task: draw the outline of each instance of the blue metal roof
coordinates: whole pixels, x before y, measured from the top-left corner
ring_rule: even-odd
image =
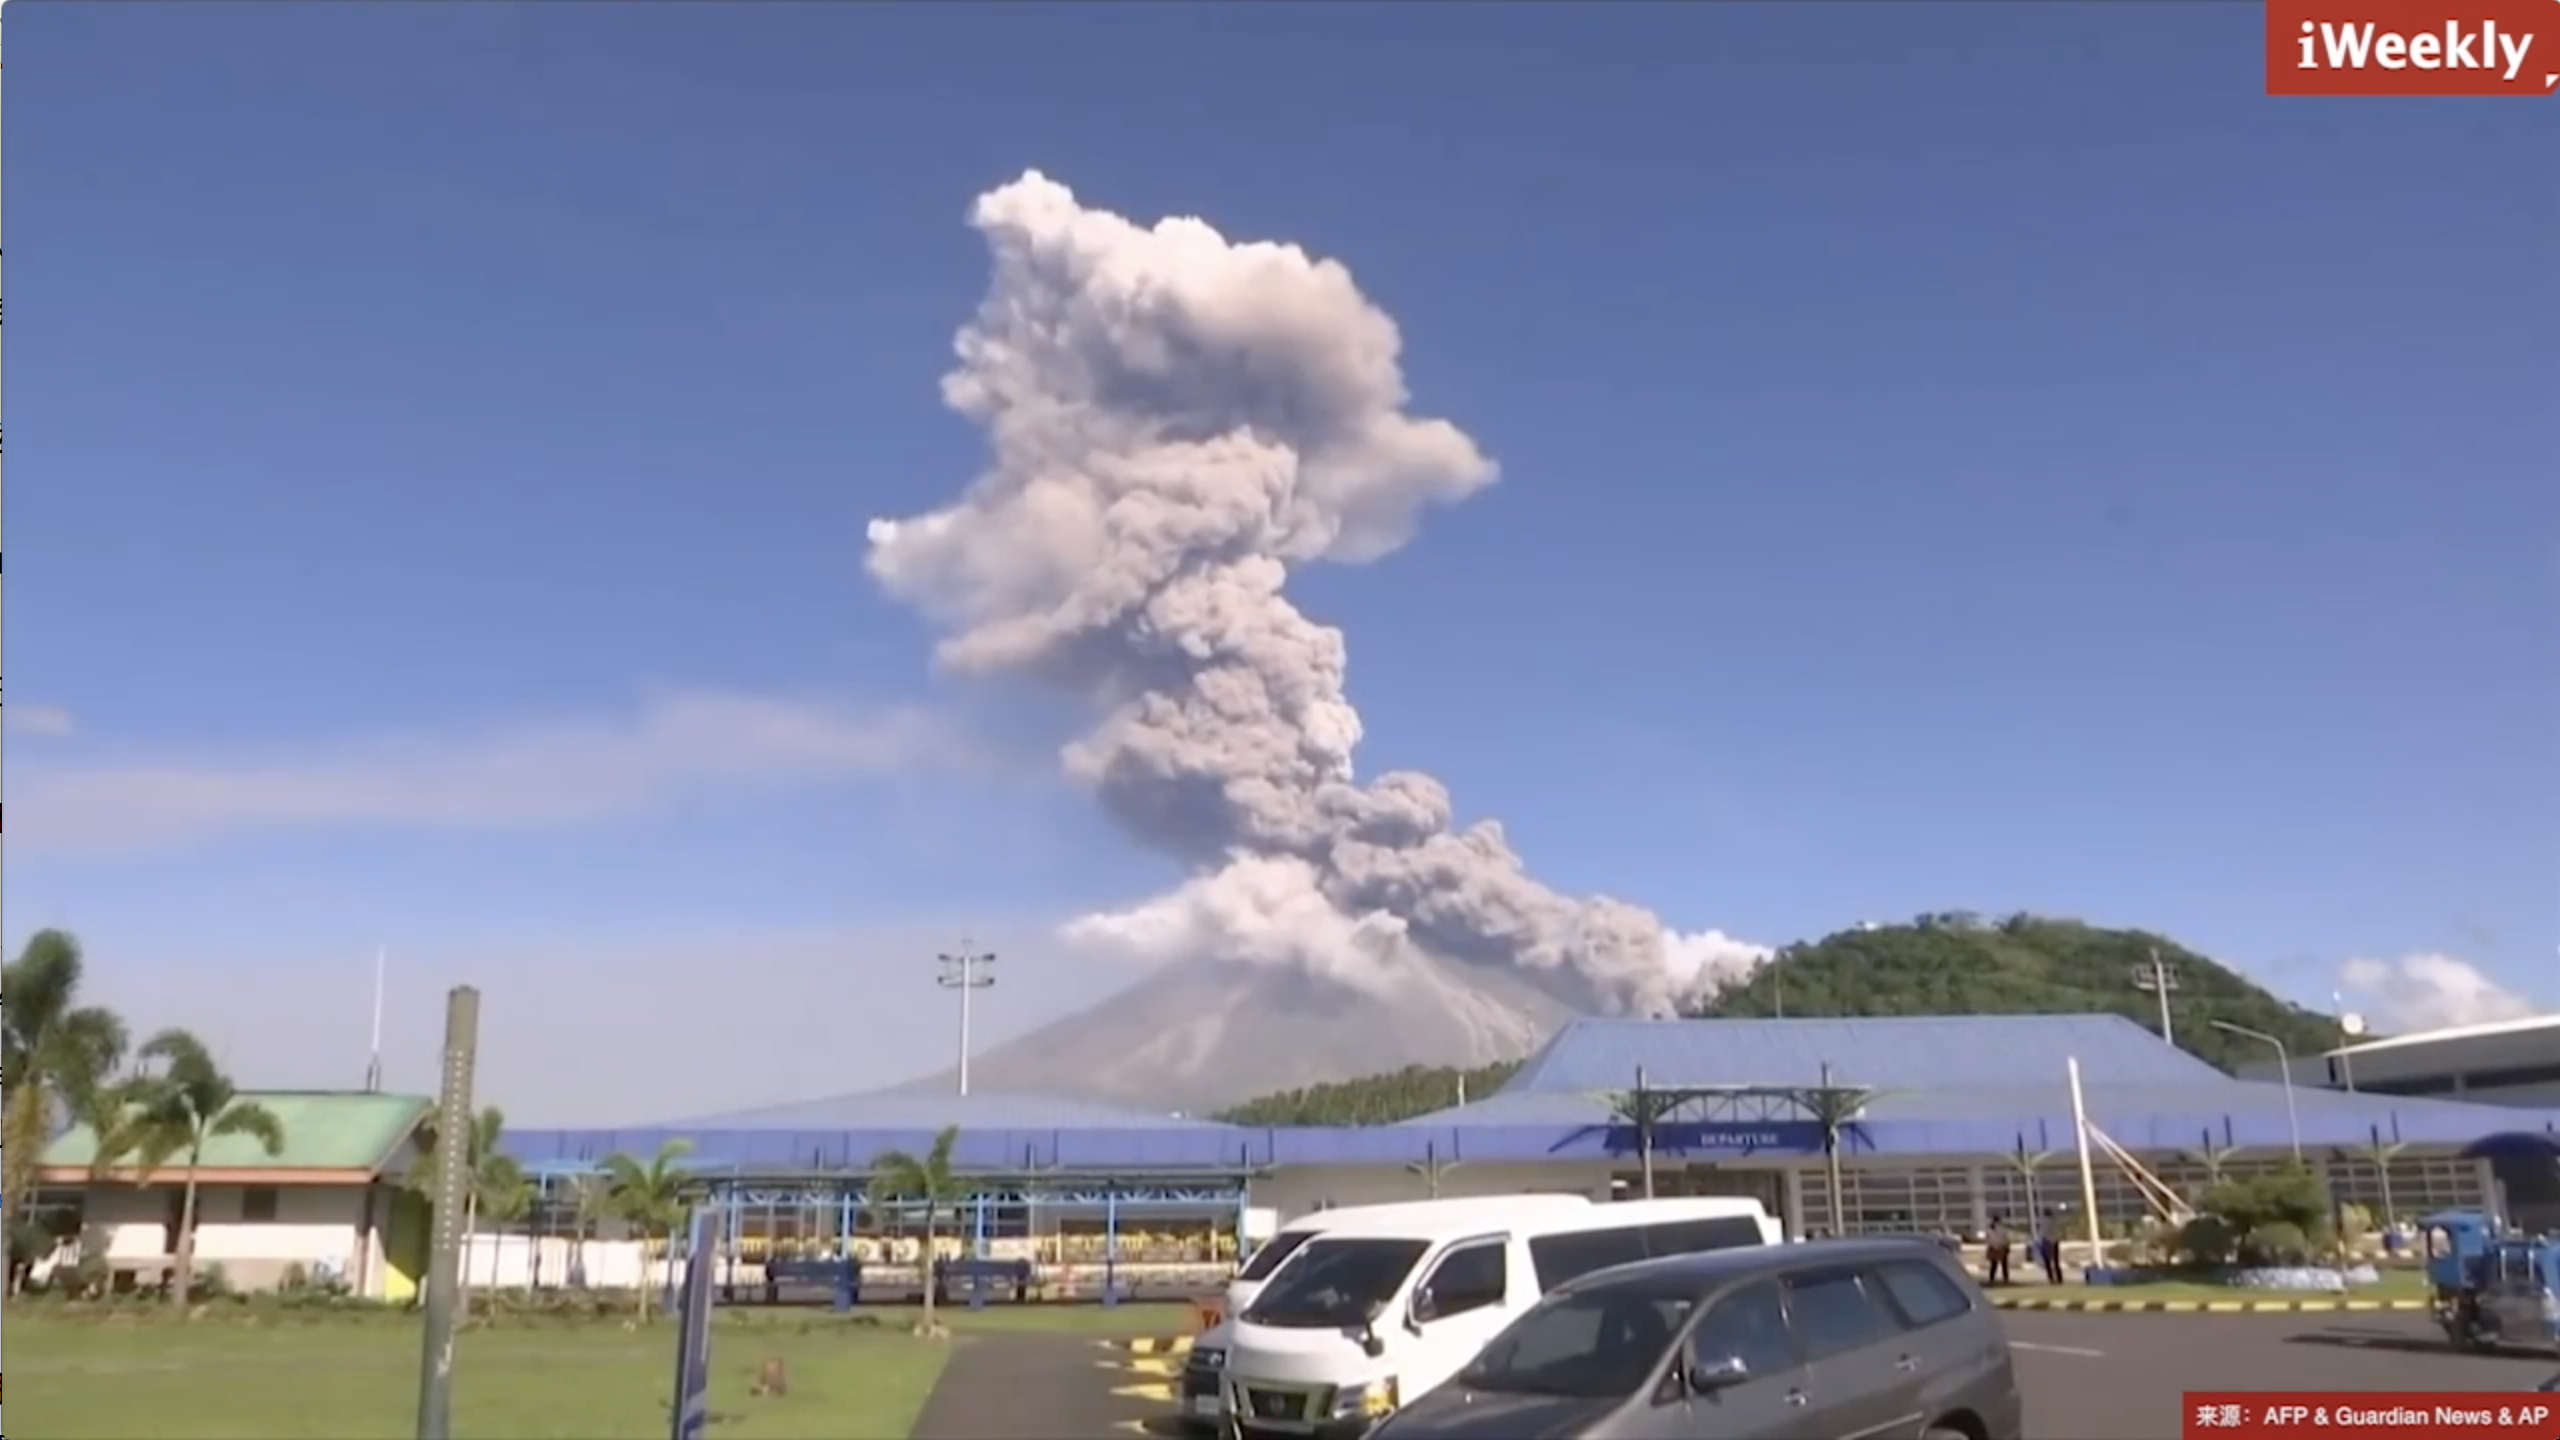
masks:
[[[861,1173],[885,1150],[922,1153],[946,1124],[961,1126],[954,1161],[972,1173],[1055,1171],[1127,1177],[1309,1166],[1619,1158],[1634,1149],[1631,1129],[1612,1123],[1605,1095],[1630,1088],[1638,1064],[1653,1085],[1812,1086],[1829,1060],[1835,1083],[1882,1091],[1843,1139],[1852,1152],[1920,1156],[2070,1150],[2071,1114],[2064,1060],[2080,1060],[2090,1117],[2116,1141],[2135,1151],[2285,1147],[2293,1140],[2284,1086],[2234,1079],[2117,1016],[2027,1016],[1841,1020],[1575,1021],[1491,1099],[1395,1126],[1348,1129],[1236,1127],[1014,1097],[856,1096],[660,1128],[509,1132],[502,1148],[535,1169],[581,1169],[617,1152],[647,1156],[671,1138],[689,1141],[702,1169]],[[2338,1148],[2381,1139],[2457,1147],[2516,1131],[2560,1135],[2560,1112],[2303,1088],[2291,1097],[2305,1147]],[[1725,1157],[1818,1152],[1819,1127],[1786,1120],[1673,1126],[1658,1141],[1664,1153]]]
[[[1609,1123],[1603,1105],[1561,1096],[1501,1097],[1430,1121],[1363,1129],[1145,1128],[963,1131],[954,1150],[958,1168],[976,1173],[1046,1171],[1125,1175],[1248,1171],[1290,1166],[1399,1165],[1438,1160],[1516,1161],[1623,1157],[1634,1148],[1630,1128]],[[688,1139],[699,1168],[776,1172],[862,1172],[886,1149],[920,1153],[934,1142],[931,1130],[806,1131],[653,1129],[622,1131],[526,1131],[507,1134],[501,1148],[534,1169],[585,1169],[614,1152],[648,1156],[669,1139]],[[2061,1152],[2071,1149],[2068,1097],[2044,1090],[1888,1097],[1843,1136],[1852,1153],[1990,1156],[2018,1149]],[[2155,1153],[2214,1145],[2250,1148],[2286,1147],[2292,1136],[2279,1088],[2235,1081],[2207,1090],[2092,1090],[2088,1098],[2095,1123],[2131,1150]],[[2536,1131],[2560,1135],[2560,1113],[2304,1090],[2297,1093],[2303,1143],[2316,1149],[2362,1145],[2374,1136],[2413,1144],[2465,1146],[2495,1135]],[[1800,1121],[1673,1126],[1658,1148],[1672,1155],[1811,1154],[1820,1148],[1818,1129]]]
[[[1199,1118],[1135,1111],[1065,1099],[997,1094],[907,1094],[864,1092],[670,1122],[658,1128],[724,1131],[823,1131],[906,1130],[933,1132],[955,1124],[965,1131],[1154,1128],[1198,1127],[1216,1123]]]
[[[2062,1082],[2068,1058],[2078,1058],[2085,1080],[2133,1085],[2196,1084],[2223,1077],[2222,1072],[2120,1016],[2077,1014],[1961,1017],[1878,1017],[1835,1019],[1579,1020],[1570,1023],[1524,1065],[1499,1093],[1575,1093],[1630,1089],[1639,1067],[1654,1086],[1813,1086],[1828,1063],[1835,1084],[1895,1089],[1996,1087]]]

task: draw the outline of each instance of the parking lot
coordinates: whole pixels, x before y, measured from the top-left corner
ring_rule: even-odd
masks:
[[[2436,1390],[2526,1391],[2560,1368],[2560,1359],[2469,1355],[2452,1351],[2425,1316],[2416,1314],[2122,1315],[2013,1313],[2005,1316],[2016,1355],[2032,1440],[2159,1440],[2181,1434],[2183,1392],[2226,1390],[2369,1392]],[[1058,1414],[1092,1414],[1096,1432],[1075,1431],[1075,1440],[1104,1440],[1116,1434],[1177,1433],[1169,1423],[1177,1358],[1096,1352],[1089,1403],[1061,1407]]]
[[[2439,1390],[2528,1390],[2560,1367],[2560,1359],[2472,1356],[2451,1350],[2424,1314],[2234,1315],[2007,1315],[2032,1434],[2062,1440],[2154,1440],[2182,1433],[2181,1393],[2188,1391],[2245,1390],[2364,1392]]]

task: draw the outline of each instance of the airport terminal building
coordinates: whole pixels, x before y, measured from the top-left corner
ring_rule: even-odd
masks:
[[[560,1131],[515,1135],[509,1147],[531,1167],[559,1172],[682,1137],[735,1203],[741,1241],[804,1242],[866,1231],[861,1179],[872,1154],[926,1148],[941,1125],[959,1125],[958,1162],[987,1183],[964,1229],[1058,1261],[1162,1247],[1209,1259],[1277,1222],[1321,1207],[1439,1196],[1567,1189],[1607,1198],[1642,1186],[1644,1140],[1623,1107],[1640,1083],[1663,1110],[1649,1129],[1654,1193],[1755,1195],[1796,1234],[1923,1230],[1977,1233],[1992,1220],[2081,1209],[2068,1070],[2077,1061],[2090,1123],[2179,1193],[2298,1154],[2325,1172],[2335,1196],[2384,1218],[2455,1206],[2545,1205],[2560,1179],[2560,1112],[2235,1079],[2119,1016],[2058,1016],[1576,1022],[1563,1029],[1494,1096],[1399,1124],[1359,1129],[1255,1129],[1019,1097],[849,1097],[641,1131]],[[2096,1204],[2109,1230],[2137,1222],[2154,1208],[2133,1173],[2100,1158]],[[1841,1195],[1831,1196],[1825,1134],[1837,1137]]]
[[[2531,1109],[2560,1108],[2560,1014],[2522,1018],[2363,1041],[2310,1056],[2267,1062],[2241,1071],[2249,1078],[2281,1083],[2289,1072],[2296,1083],[2363,1094],[2442,1098]]]
[[[943,1247],[1034,1259],[1069,1277],[1109,1266],[1216,1267],[1290,1217],[1333,1206],[1441,1196],[1564,1190],[1605,1198],[1641,1192],[1649,1168],[1655,1194],[1757,1196],[1793,1235],[1921,1230],[1977,1234],[1995,1218],[2072,1218],[2082,1207],[2069,1072],[2076,1062],[2091,1127],[2178,1194],[2297,1155],[2324,1171],[2334,1196],[2386,1220],[2453,1206],[2491,1206],[2532,1227],[2560,1227],[2560,1105],[2542,1108],[2231,1077],[2119,1016],[2060,1016],[1578,1021],[1563,1029],[1495,1095],[1399,1124],[1365,1128],[1253,1128],[1023,1096],[853,1096],[648,1128],[510,1132],[503,1143],[542,1186],[530,1215],[474,1243],[473,1284],[625,1284],[662,1273],[656,1250],[579,1220],[575,1189],[612,1154],[649,1157],[678,1140],[705,1194],[721,1205],[730,1255],[854,1252],[875,1263],[906,1264],[918,1254],[913,1207],[874,1201],[872,1161],[886,1151],[927,1152],[944,1126],[959,1127],[954,1159],[973,1194],[936,1226]],[[2111,1235],[2156,1210],[2137,1172],[2102,1155],[2095,1164],[2097,1211]],[[393,1284],[418,1216],[384,1212],[380,1237],[367,1220],[360,1273]],[[379,1172],[346,1178],[348,1211],[366,1213],[384,1186]],[[164,1253],[159,1235],[119,1239],[120,1251]],[[219,1239],[220,1253],[251,1258],[256,1236]],[[160,1225],[136,1197],[121,1197],[135,1224]],[[228,1218],[237,1207],[210,1193],[205,1214]],[[1647,1125],[1630,1120],[1630,1092],[1642,1093]]]

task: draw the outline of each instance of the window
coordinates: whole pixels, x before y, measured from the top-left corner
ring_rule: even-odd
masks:
[[[1659,1257],[1759,1245],[1764,1238],[1758,1221],[1745,1215],[1665,1224],[1648,1227],[1646,1234],[1648,1254]]]
[[[1318,1239],[1305,1246],[1299,1260],[1280,1269],[1258,1299],[1241,1317],[1252,1323],[1282,1328],[1331,1329],[1362,1325],[1394,1297],[1429,1247],[1425,1241],[1386,1239]]]
[[[1283,1230],[1254,1253],[1238,1275],[1239,1280],[1251,1282],[1263,1281],[1312,1237],[1312,1232],[1300,1230]]]
[[[272,1223],[277,1219],[280,1206],[279,1190],[271,1186],[250,1186],[242,1191],[241,1216],[243,1223]]]
[[[2343,1158],[2331,1160],[2325,1167],[2335,1201],[2363,1205],[2376,1220],[2412,1217],[2447,1209],[2489,1208],[2494,1198],[2489,1163],[2444,1156],[2390,1155],[2387,1175],[2361,1145]]]
[[[1883,1233],[1966,1233],[1974,1228],[1974,1173],[1969,1167],[1854,1167],[1844,1168],[1841,1199],[1836,1215],[1828,1192],[1828,1177],[1818,1170],[1804,1178],[1800,1191],[1804,1208],[1804,1224],[1810,1229],[1836,1234]],[[2011,1213],[2023,1213],[2027,1207],[1995,1199],[1990,1206],[1995,1212],[2007,1204]],[[1997,1177],[1985,1174],[1985,1190],[1990,1190]]]
[[[1739,1360],[1750,1377],[1769,1377],[1795,1368],[1800,1362],[1777,1284],[1764,1281],[1732,1294],[1716,1304],[1700,1322],[1691,1339],[1691,1355],[1704,1363]]]
[[[1970,1297],[1935,1265],[1916,1261],[1890,1263],[1879,1267],[1875,1275],[1908,1325],[1919,1329],[1965,1313],[1972,1308]]]
[[[1463,1244],[1446,1253],[1417,1293],[1418,1306],[1428,1303],[1417,1317],[1433,1321],[1501,1304],[1508,1292],[1506,1245],[1500,1241]]]
[[[1530,1255],[1541,1289],[1551,1291],[1572,1280],[1617,1265],[1631,1263],[1648,1258],[1643,1226],[1626,1226],[1609,1229],[1579,1231],[1535,1237],[1529,1241]]]
[[[1815,1362],[1875,1344],[1899,1332],[1898,1320],[1863,1285],[1855,1272],[1839,1272],[1798,1278],[1789,1284],[1788,1306],[1794,1332],[1801,1340],[1807,1360]]]
[[[1655,1285],[1608,1284],[1553,1296],[1534,1307],[1494,1342],[1461,1376],[1461,1384],[1480,1391],[1596,1399],[1630,1396],[1650,1379],[1685,1321],[1693,1300],[1686,1291],[1666,1291]]]

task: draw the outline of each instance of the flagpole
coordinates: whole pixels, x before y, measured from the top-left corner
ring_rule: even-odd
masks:
[[[364,1088],[369,1093],[379,1093],[382,1087],[382,1048],[387,960],[387,945],[377,948],[377,959],[375,968],[369,1058]]]

